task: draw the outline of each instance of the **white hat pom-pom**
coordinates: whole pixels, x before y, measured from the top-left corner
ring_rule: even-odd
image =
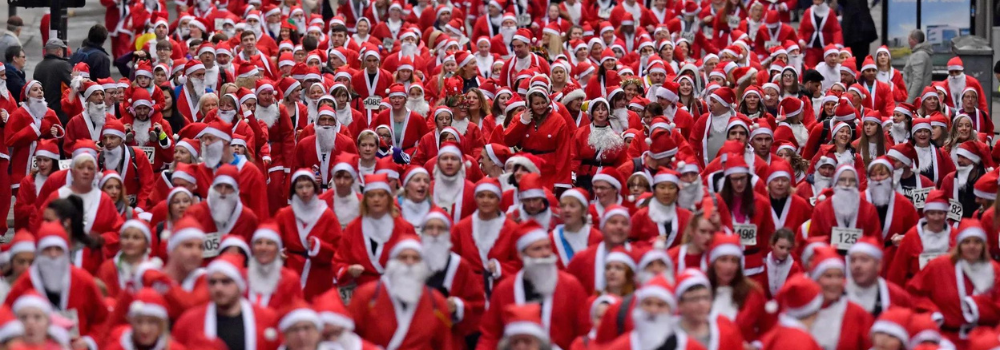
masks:
[[[652,139],[648,137],[645,140],[646,144],[648,145],[652,145]]]
[[[778,310],[778,304],[776,301],[773,300],[769,301],[765,304],[765,311],[769,314],[775,314]]]

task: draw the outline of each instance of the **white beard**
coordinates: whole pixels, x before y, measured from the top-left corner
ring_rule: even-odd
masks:
[[[962,93],[966,87],[967,83],[966,77],[964,73],[957,76],[950,76],[947,78],[948,84],[949,89],[953,97],[957,97],[959,101],[961,100],[959,96],[962,96]],[[944,104],[944,100],[940,103]]]
[[[822,176],[818,173],[819,172],[815,173],[813,178],[814,182],[814,187],[821,190],[825,189],[830,187],[832,181],[831,177]],[[818,196],[818,192],[814,194]]]
[[[219,119],[231,124],[236,114],[236,110],[218,110],[217,115]]]
[[[415,44],[407,42],[400,45],[402,55],[407,57],[414,58],[418,50],[418,46]]]
[[[322,152],[329,152],[334,148],[336,139],[336,132],[332,126],[317,126],[315,130],[317,143],[318,143],[319,147]]]
[[[290,201],[293,212],[300,224],[309,224],[314,223],[320,218],[327,208],[325,201],[316,199],[319,198],[315,195],[310,198],[308,202],[304,201],[300,196],[294,195]]]
[[[447,176],[435,166],[434,172],[433,197],[432,199],[435,205],[444,208],[451,208],[456,201],[461,196],[464,189],[464,183],[465,177],[463,172],[461,171],[451,176]]]
[[[307,97],[302,97],[307,106],[307,119],[309,124],[314,124],[317,118],[318,114],[318,100]]]
[[[452,244],[448,236],[444,235],[432,236],[426,234],[422,236],[424,262],[425,261],[431,272],[436,272],[443,271],[447,266],[450,255]]]
[[[470,122],[468,118],[464,118],[460,119],[453,119],[451,126],[458,130],[461,135],[466,135]]]
[[[894,182],[898,188],[900,181],[904,172],[904,169],[900,168],[899,169],[895,169],[893,172],[893,184]]]
[[[36,119],[40,119],[44,117],[48,109],[46,100],[30,97],[28,103],[28,110],[32,116]]]
[[[543,296],[547,297],[552,296],[556,287],[558,280],[558,269],[556,265],[557,257],[553,255],[546,258],[537,258],[523,257],[524,267],[523,265],[524,277],[526,280],[530,281],[535,290]]]
[[[871,194],[871,198],[869,198],[874,206],[883,207],[889,204],[894,195],[894,190],[892,184],[892,179],[884,179],[886,180],[879,181],[869,180],[869,189]]]
[[[206,85],[204,79],[200,79],[191,77],[193,78],[189,78],[192,87],[192,91],[197,99],[198,101],[205,94],[206,90]]]
[[[389,261],[385,270],[385,276],[389,279],[388,293],[393,297],[407,304],[413,304],[418,301],[422,294],[422,290],[425,286],[425,281],[429,274],[428,266],[420,263],[412,265],[408,265],[395,259]]]
[[[499,30],[505,44],[510,45],[512,38],[513,40],[513,35],[515,34],[517,29],[515,28],[501,27],[500,30]]]
[[[51,292],[62,292],[65,286],[66,275],[69,273],[70,265],[68,254],[64,254],[54,259],[46,255],[40,255],[34,260],[42,280],[42,283],[45,289]]]
[[[631,314],[635,327],[635,331],[639,339],[639,349],[646,350],[658,349],[674,332],[674,325],[670,314],[649,315],[646,311],[641,308],[635,307]]]
[[[255,111],[255,115],[258,120],[262,121],[266,124],[268,128],[272,127],[277,120],[279,116],[279,108],[277,103],[273,103],[269,106],[258,105]]]
[[[133,123],[134,138],[136,145],[143,146],[147,144],[150,140],[149,133],[152,124],[150,120],[140,121],[142,120],[135,119]]]
[[[678,194],[677,204],[681,207],[690,210],[696,206],[696,204],[700,202],[704,196],[703,185],[699,178],[691,183],[685,182],[681,182],[681,188]]]
[[[8,95],[8,90],[6,82],[6,79],[0,79],[0,96],[7,97]]]
[[[261,264],[254,258],[250,259],[247,271],[249,285],[248,286],[251,292],[261,295],[270,295],[275,291],[281,276],[281,270],[283,263],[280,257],[268,264]]]
[[[956,185],[959,189],[965,189],[970,183],[968,180],[970,174],[974,167],[972,164],[967,166],[958,166],[957,168],[955,177]]]
[[[121,162],[123,154],[123,150],[122,147],[116,147],[112,149],[105,149],[104,154],[104,168],[117,170],[118,166]]]
[[[216,168],[220,163],[222,159],[224,152],[223,147],[226,147],[223,142],[216,142],[209,145],[203,145],[201,153],[204,163],[211,168]]]
[[[621,149],[624,145],[624,141],[620,134],[611,127],[599,127],[592,125],[588,139],[588,145],[599,152],[604,150],[613,151]]]
[[[429,110],[429,105],[427,101],[422,98],[415,99],[411,98],[407,98],[406,107],[409,110],[415,112],[423,117],[426,117]]]
[[[209,188],[209,194],[208,202],[212,218],[218,227],[228,224],[233,215],[239,200],[238,192],[223,196],[222,194],[217,191],[213,188]]]
[[[893,123],[890,128],[890,133],[895,140],[901,140],[906,139],[908,135],[907,135],[909,131],[905,123],[901,123],[899,124]]]
[[[859,191],[856,187],[846,187],[837,186],[834,190],[834,194],[832,197],[835,216],[839,222],[843,222],[849,224],[854,220],[858,212],[860,202]]]
[[[268,30],[272,33],[279,33],[280,31],[281,23],[267,23]]]
[[[99,128],[105,124],[106,118],[106,114],[107,107],[104,102],[92,103],[87,102],[87,112],[92,122],[94,122]]]
[[[620,133],[628,128],[629,124],[629,116],[627,108],[617,108],[613,110],[612,116],[609,120],[609,124],[611,125],[615,132]]]
[[[794,55],[788,54],[789,64],[799,70],[801,70],[802,63],[804,62],[804,58],[802,54],[796,55]]]

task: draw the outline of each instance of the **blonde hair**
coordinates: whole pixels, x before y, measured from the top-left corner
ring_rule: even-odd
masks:
[[[215,94],[211,93],[206,93],[199,99],[197,107],[198,111],[203,112],[201,113],[206,114],[210,111],[205,111],[204,112],[203,107],[206,101],[214,99],[217,103],[221,102],[219,96]]]
[[[372,194],[365,192],[363,196],[359,210],[359,214],[361,217],[368,216],[368,206],[367,202]],[[390,203],[388,204],[389,208],[388,213],[391,217],[395,218],[399,216],[399,208],[391,203],[392,198],[393,198],[391,193],[387,193],[386,195]]]

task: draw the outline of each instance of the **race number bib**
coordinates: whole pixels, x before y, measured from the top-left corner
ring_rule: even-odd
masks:
[[[734,231],[740,238],[741,244],[745,246],[753,246],[757,244],[757,226],[754,224],[734,224],[733,227]]]
[[[612,9],[610,8],[605,8],[607,9],[603,9],[599,10],[598,15],[601,18],[606,19],[610,18],[610,16]]]
[[[964,209],[961,203],[953,199],[949,200],[950,207],[947,216],[947,220],[960,221],[962,218]]]
[[[338,292],[341,298],[345,303],[349,303],[357,286],[354,282],[347,285],[338,287]]]
[[[58,162],[58,166],[59,170],[63,170],[68,169],[71,167],[72,161],[71,159],[67,159],[63,160],[59,160]]]
[[[76,339],[80,337],[79,322],[78,313],[76,309],[69,310],[61,310],[56,312],[62,317],[70,321],[72,325],[70,331],[70,339]]]
[[[377,110],[381,104],[382,98],[378,96],[371,96],[364,99],[363,102],[365,109],[370,110]]]
[[[212,258],[218,256],[220,253],[221,240],[222,234],[216,232],[211,233],[206,233],[204,242],[203,243],[203,258]]]
[[[692,32],[682,32],[681,34],[681,38],[686,40],[689,44],[690,46],[694,41],[695,34],[692,30]]]
[[[739,27],[741,21],[739,17],[734,15],[731,15],[727,17],[727,23],[729,27],[734,29],[738,27]]]
[[[146,146],[141,146],[143,147],[139,147],[146,155],[148,159],[150,164],[154,164],[155,149],[154,147]]]
[[[912,199],[913,204],[916,209],[921,210],[925,207],[927,197],[932,188],[923,188],[919,189],[914,189],[911,191]]]
[[[129,201],[129,206],[133,207],[133,208],[137,206],[137,196],[135,195],[127,195],[128,203]]]
[[[524,13],[517,16],[517,18],[518,26],[523,27],[528,27],[531,25],[532,21],[531,15],[526,13]],[[610,9],[609,12],[610,14]]]
[[[769,50],[772,48],[780,45],[780,43],[775,40],[768,40],[770,41],[765,41],[765,48]]]
[[[847,250],[856,243],[858,239],[862,236],[862,230],[857,228],[849,228],[833,227],[831,231],[831,246],[832,246],[839,250]]]
[[[938,257],[939,256],[945,254],[943,253],[923,253],[919,255],[919,269],[921,270],[932,260]]]

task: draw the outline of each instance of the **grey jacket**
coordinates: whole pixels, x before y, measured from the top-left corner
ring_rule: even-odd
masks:
[[[5,53],[8,47],[15,46],[22,46],[21,42],[20,42],[18,37],[12,32],[5,30],[0,30],[0,62],[6,63],[5,58]]]
[[[914,46],[912,51],[903,70],[903,76],[908,94],[907,102],[912,103],[915,99],[919,97],[924,88],[932,84],[932,71],[933,69],[931,57],[932,51],[930,43],[926,41]]]

